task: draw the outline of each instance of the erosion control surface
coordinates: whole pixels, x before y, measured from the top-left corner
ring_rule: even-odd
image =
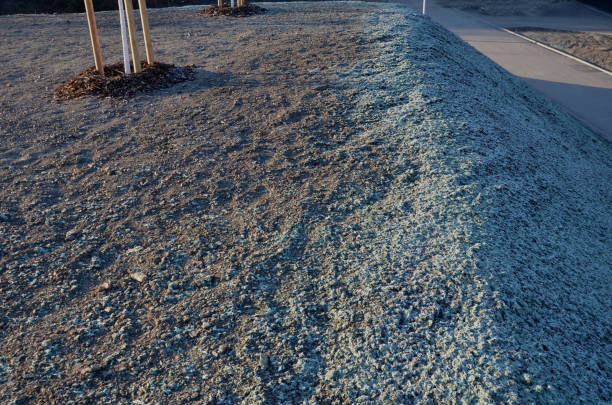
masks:
[[[65,46],[78,41],[80,31],[64,33],[55,16],[19,16],[1,21],[2,51],[11,62],[0,73],[0,355],[0,403],[186,403],[227,404],[336,403],[344,404],[415,403],[607,403],[612,399],[611,379],[612,191],[612,146],[432,21],[403,7],[366,3],[266,3],[271,12],[246,19],[204,19],[191,9],[150,11],[150,20],[159,42],[156,49],[181,65],[197,64],[194,80],[128,100],[85,98],[63,103],[40,103],[46,84],[67,74],[66,64],[81,55],[65,54]],[[53,48],[37,42],[16,47],[11,38],[35,36],[42,30],[58,42]],[[114,13],[97,16],[101,28],[117,19]],[[24,72],[21,68],[34,53],[43,59]],[[89,55],[85,37],[81,54]]]
[[[128,97],[137,92],[146,92],[169,87],[174,84],[193,79],[193,67],[180,68],[169,64],[157,63],[150,65],[145,61],[141,62],[142,72],[125,75],[124,63],[104,66],[104,75],[100,74],[95,67],[91,67],[65,82],[55,89],[55,98],[62,100],[71,99],[86,96],[109,97]]]

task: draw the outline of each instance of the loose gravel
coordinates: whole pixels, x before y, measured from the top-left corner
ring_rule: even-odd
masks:
[[[612,146],[440,26],[406,7],[367,3],[264,3],[269,13],[244,19],[202,19],[190,10],[151,11],[151,22],[171,19],[178,36],[161,45],[164,52],[175,51],[180,62],[203,66],[194,79],[160,95],[139,95],[130,107],[111,99],[68,102],[48,107],[26,125],[21,114],[36,101],[23,95],[18,106],[1,104],[0,223],[0,402],[63,403],[345,404],[398,403],[604,403],[612,401],[612,311],[610,307],[612,278]],[[84,116],[88,125],[62,136]],[[52,112],[66,120],[44,124]]]

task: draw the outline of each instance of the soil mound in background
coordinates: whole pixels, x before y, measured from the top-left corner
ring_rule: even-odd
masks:
[[[51,14],[60,13],[81,13],[85,11],[83,1],[75,0],[2,0],[0,3],[0,15],[9,14],[34,14],[47,13]],[[147,0],[147,8],[180,7],[190,5],[202,4],[202,0]],[[117,1],[113,0],[93,0],[93,4],[96,11],[117,10]],[[137,8],[137,1],[133,6]]]
[[[203,15],[214,16],[226,16],[243,17],[265,13],[266,9],[255,5],[249,4],[244,5],[246,6],[235,7],[233,8],[229,6],[230,5],[225,3],[223,7],[219,7],[215,5],[210,6],[200,11],[199,14]]]
[[[193,79],[194,70],[193,66],[183,67],[177,67],[171,64],[157,63],[150,65],[145,61],[141,61],[143,72],[125,75],[124,64],[120,63],[104,66],[104,76],[98,72],[95,67],[91,67],[65,82],[56,89],[54,93],[56,99],[63,100],[78,98],[85,96],[110,97],[124,97],[139,92],[145,92],[169,87],[174,84]]]

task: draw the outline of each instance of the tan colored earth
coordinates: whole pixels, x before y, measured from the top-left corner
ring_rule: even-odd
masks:
[[[555,30],[540,28],[522,28],[511,28],[511,30],[580,58],[611,71],[612,71],[612,35],[601,33],[579,32],[571,31]]]

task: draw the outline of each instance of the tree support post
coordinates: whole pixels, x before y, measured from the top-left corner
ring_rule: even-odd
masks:
[[[154,59],[151,39],[147,12],[146,0],[138,0],[140,14],[143,32],[147,61],[150,66],[154,63]]]
[[[133,7],[132,0],[124,0],[124,3],[126,11],[127,21],[132,59],[135,74],[142,71],[137,39]]]
[[[104,69],[100,47],[95,16],[92,0],[84,0],[90,34],[91,41],[94,55],[95,64],[96,68],[100,74],[104,75]]]

